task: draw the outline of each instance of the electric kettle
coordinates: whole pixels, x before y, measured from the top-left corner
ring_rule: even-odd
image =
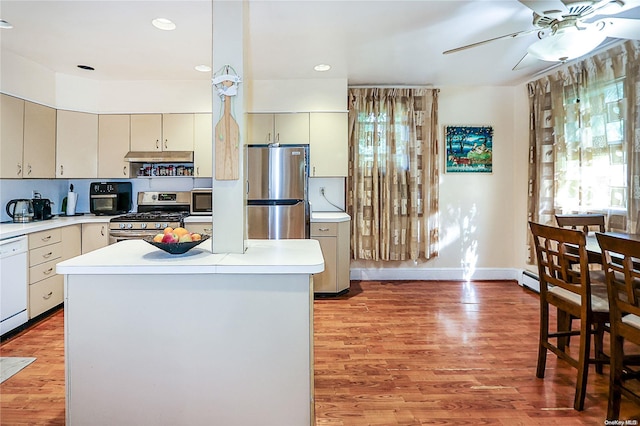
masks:
[[[9,216],[13,219],[13,222],[20,223],[29,222],[33,221],[34,217],[34,209],[32,200],[28,199],[15,199],[8,202],[6,206],[6,211]]]

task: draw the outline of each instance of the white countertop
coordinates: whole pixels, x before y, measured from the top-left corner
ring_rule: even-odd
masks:
[[[84,214],[84,215],[65,217],[67,216],[56,216],[49,220],[29,222],[27,223],[0,223],[0,239],[10,238],[13,237],[60,227],[85,223],[108,223],[113,216],[98,216],[91,214]]]
[[[173,275],[194,274],[310,274],[319,273],[324,270],[324,260],[318,241],[311,239],[299,239],[295,240],[248,240],[245,254],[226,253],[222,254],[213,254],[211,250],[211,239],[204,242],[182,255],[172,255],[161,250],[142,240],[125,240],[65,261],[58,263],[56,269],[57,274],[169,274]]]
[[[350,221],[350,217],[347,213],[343,212],[312,212],[311,218],[311,222],[339,222]]]

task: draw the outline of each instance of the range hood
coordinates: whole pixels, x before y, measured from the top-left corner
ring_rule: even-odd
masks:
[[[193,151],[130,151],[125,156],[125,160],[129,162],[144,163],[192,163],[194,155]]]

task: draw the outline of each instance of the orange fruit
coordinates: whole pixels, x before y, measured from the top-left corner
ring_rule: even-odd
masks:
[[[173,233],[174,231],[172,227],[166,227],[163,232],[164,234]]]
[[[158,234],[154,236],[153,241],[156,242],[162,242],[162,240],[164,236],[164,234]]]
[[[201,239],[201,235],[197,233],[193,233],[191,234],[192,240],[193,241],[200,241]]]
[[[175,227],[177,228],[173,229],[173,233],[174,233],[180,237],[186,234],[189,234],[189,231],[186,229],[182,227]]]

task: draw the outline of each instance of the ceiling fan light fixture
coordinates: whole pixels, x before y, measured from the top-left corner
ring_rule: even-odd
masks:
[[[530,45],[528,49],[528,53],[537,58],[544,61],[555,62],[562,62],[580,57],[590,52],[600,45],[607,37],[606,33],[595,27],[586,29],[574,28],[565,28],[562,32],[559,31]]]

